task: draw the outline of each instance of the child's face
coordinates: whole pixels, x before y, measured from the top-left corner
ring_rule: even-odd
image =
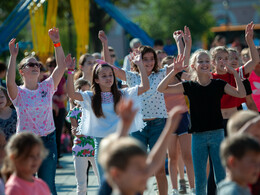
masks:
[[[246,53],[242,55],[241,54],[242,62],[244,64],[250,60],[250,58],[249,53]]]
[[[90,58],[89,56],[81,67],[81,70],[86,74],[92,74],[92,70],[95,63],[95,58],[92,56],[90,56]]]
[[[110,67],[102,67],[98,74],[98,79],[95,79],[95,82],[98,83],[101,89],[101,91],[105,92],[106,91],[111,91],[111,88],[114,82],[114,78],[112,70]]]
[[[150,74],[152,71],[155,65],[155,61],[154,54],[151,52],[147,53],[146,52],[143,56],[143,60],[142,58],[143,64],[148,74]]]
[[[131,157],[133,158],[129,160],[126,170],[122,171],[121,171],[119,180],[121,181],[119,185],[121,185],[119,187],[121,191],[130,191],[136,193],[141,193],[146,189],[148,177],[147,171],[146,156],[137,155],[139,156],[137,156]]]
[[[89,85],[85,85],[81,87],[81,91],[84,91],[82,92],[89,90],[90,88],[90,86]]]
[[[210,57],[205,53],[202,53],[198,54],[198,55],[195,62],[195,68],[198,73],[206,73],[210,72],[211,68],[210,61]]]
[[[218,74],[223,74],[227,73],[227,71],[225,67],[226,64],[227,66],[229,59],[228,61],[229,57],[229,54],[227,52],[221,51],[222,52],[218,52],[215,57],[215,61],[214,59],[213,64],[215,65],[216,71]]]
[[[239,57],[237,52],[231,52],[229,55],[229,65],[234,68],[238,68],[239,66]]]
[[[14,163],[16,168],[16,172],[19,174],[21,174],[27,176],[31,176],[37,172],[42,162],[42,156],[41,148],[39,145],[35,145],[31,150],[28,156],[24,158],[22,158],[14,159]]]
[[[1,89],[0,91],[0,109],[2,109],[6,107],[7,101],[6,97],[3,91]]]
[[[248,152],[247,152],[242,159],[238,159],[234,158],[234,165],[233,174],[231,171],[231,174],[236,175],[236,181],[242,185],[245,184],[253,184],[257,181],[260,171],[260,154],[255,152],[250,152],[252,151]]]

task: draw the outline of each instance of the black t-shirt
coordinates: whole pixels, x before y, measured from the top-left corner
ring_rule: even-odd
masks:
[[[190,131],[191,133],[208,131],[223,128],[223,124],[222,123],[223,119],[221,111],[221,98],[224,93],[224,89],[227,82],[220,79],[211,79],[211,83],[206,86],[201,85],[197,82],[191,81],[187,81],[183,82],[184,91],[184,95],[187,95],[189,99],[190,105],[191,128]]]

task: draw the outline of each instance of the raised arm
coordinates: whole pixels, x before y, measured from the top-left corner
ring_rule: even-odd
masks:
[[[188,68],[189,64],[190,55],[192,44],[192,40],[190,31],[188,27],[186,25],[184,28],[184,34],[183,39],[185,44],[184,53],[185,58],[184,59],[184,66],[185,64]]]
[[[182,37],[183,39],[184,34],[182,30],[178,30],[173,33],[173,37],[176,43],[178,50],[178,55],[180,55],[184,53],[184,43]]]
[[[251,73],[255,67],[259,62],[259,55],[253,40],[254,33],[253,32],[254,26],[253,21],[246,26],[245,34],[245,38],[249,48],[250,54],[250,59],[244,66],[244,70],[245,74]]]
[[[129,134],[129,130],[132,124],[138,110],[139,109],[133,109],[133,101],[131,100],[121,99],[117,106],[117,113],[120,118],[120,122],[116,133],[118,138],[126,136],[130,135]]]
[[[60,42],[59,29],[54,27],[48,31],[49,36],[54,44],[55,52],[55,54],[57,66],[54,70],[51,76],[52,76],[54,83],[54,88],[56,89],[64,73],[66,68],[66,64],[64,63],[65,57],[63,49],[61,45],[60,46]]]
[[[172,134],[177,128],[181,119],[181,114],[185,111],[184,107],[180,106],[177,106],[172,109],[169,113],[167,121],[163,131],[160,136],[155,145],[148,156],[147,161],[146,160],[148,170],[147,170],[149,175],[156,173],[163,164],[165,157],[166,151],[170,141],[170,138]]]
[[[145,92],[149,90],[150,88],[150,86],[146,70],[145,69],[142,61],[142,57],[141,54],[138,54],[134,57],[133,62],[133,63],[137,65],[140,72],[141,80],[140,86],[139,84],[138,89],[138,95],[140,95]]]
[[[176,41],[176,42],[178,49],[178,55],[182,55],[185,56],[184,60],[184,64],[187,68],[189,64],[189,62],[190,54],[192,42],[190,31],[188,27],[186,25],[184,28],[184,34],[181,30],[173,32],[173,36]],[[167,75],[173,68],[173,64],[171,64],[171,65],[167,67]],[[186,79],[189,80],[189,75],[187,74],[182,75],[186,77],[184,77],[185,81]],[[184,40],[185,46],[185,48],[183,45],[183,43],[182,39]],[[184,49],[183,51],[183,47],[184,47]]]
[[[12,39],[11,40],[9,43],[9,49],[11,56],[10,55],[10,60],[8,66],[6,77],[6,79],[7,89],[10,97],[13,101],[17,96],[18,92],[18,88],[16,82],[15,83],[16,73],[16,59],[18,54],[19,48],[18,43],[15,44],[16,38]]]
[[[67,54],[69,55],[65,58],[65,63],[68,69],[67,86],[67,92],[69,97],[74,100],[83,101],[83,97],[82,96],[79,92],[75,92],[73,81],[74,74],[75,62],[75,58],[73,59],[71,58],[71,54]]]
[[[126,76],[125,71],[118,67],[116,67],[112,64],[112,60],[110,56],[108,48],[107,39],[106,35],[104,31],[99,31],[99,32],[98,36],[102,44],[103,50],[102,48],[102,53],[104,57],[104,60],[108,63],[112,65],[114,70],[115,76],[121,80],[126,81]]]
[[[231,84],[226,84],[225,88],[224,89],[226,94],[228,94],[228,95],[240,98],[244,98],[246,95],[246,91],[244,86],[236,70],[234,70],[231,66],[227,65],[226,66],[227,70],[233,74],[236,82],[236,86],[237,86],[236,88],[230,85]]]
[[[179,93],[183,93],[184,91],[184,90],[183,86],[181,82],[174,85],[169,85],[172,81],[172,79],[177,73],[182,71],[183,70],[185,66],[183,66],[184,57],[182,55],[177,57],[177,61],[176,59],[174,59],[173,68],[171,72],[161,81],[157,88],[158,91],[162,93],[172,93],[176,94]]]

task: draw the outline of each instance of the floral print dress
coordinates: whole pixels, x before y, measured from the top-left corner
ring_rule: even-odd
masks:
[[[95,146],[93,137],[91,136],[84,136],[80,137],[75,137],[74,139],[74,143],[72,149],[72,153],[74,156],[85,157],[94,157]],[[82,110],[77,106],[76,106],[68,113],[67,117],[74,118],[78,121],[78,125],[80,123]]]

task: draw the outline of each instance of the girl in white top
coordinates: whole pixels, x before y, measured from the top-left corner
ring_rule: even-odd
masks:
[[[141,84],[132,88],[120,90],[117,89],[117,87],[113,69],[111,66],[104,62],[104,63],[99,62],[99,63],[95,65],[93,71],[91,91],[79,92],[75,92],[73,81],[73,72],[70,71],[74,69],[75,65],[75,58],[73,61],[71,58],[66,60],[66,63],[69,70],[68,75],[67,88],[69,97],[75,100],[78,100],[82,108],[82,119],[79,125],[79,129],[83,135],[87,135],[95,137],[95,159],[97,160],[99,144],[102,138],[116,131],[119,122],[119,118],[116,111],[116,107],[122,96],[126,96],[135,99],[134,102],[138,104],[138,96],[150,89],[149,88],[149,83],[140,55],[137,55],[134,61],[137,63],[141,71],[142,78]],[[144,125],[140,111],[135,118],[135,121],[131,127],[131,131],[137,131],[143,128]],[[102,168],[98,164],[99,177],[102,178],[103,172]]]
[[[157,87],[160,82],[165,78],[168,73],[172,70],[173,64],[160,70],[157,62],[157,56],[155,52],[152,47],[146,46],[139,47],[139,52],[141,53],[143,64],[149,80],[150,86],[150,90],[141,95],[142,103],[142,109],[143,119],[147,125],[143,130],[132,133],[132,136],[136,138],[151,149],[154,145],[158,139],[164,127],[167,116],[167,112],[165,104],[164,94],[157,91]],[[114,70],[117,77],[123,81],[126,81],[126,84],[130,87],[140,84],[141,80],[141,70],[137,67],[135,62],[132,62],[134,72],[126,71],[122,69],[116,68]],[[162,195],[166,195],[168,192],[168,184],[167,180],[164,166],[162,166],[160,170],[155,174],[158,186],[159,194]],[[104,32],[100,30],[99,37],[103,45],[104,53],[106,61],[111,63],[111,61],[107,45],[107,38]]]
[[[40,74],[40,63],[33,57],[27,57],[22,60],[18,66],[19,72],[22,77],[24,84],[18,87],[15,81],[16,73],[16,58],[19,50],[17,42],[15,45],[15,39],[12,39],[9,43],[9,49],[11,55],[6,78],[8,94],[16,109],[18,118],[17,121],[17,133],[23,132],[25,131],[33,133],[41,137],[44,143],[45,147],[49,150],[49,154],[40,167],[37,175],[44,180],[48,184],[52,194],[56,195],[55,181],[55,177],[57,158],[57,154],[55,130],[52,111],[52,97],[63,75],[66,68],[64,61],[65,57],[60,42],[59,31],[57,28],[49,29],[49,35],[54,44],[57,66],[49,77],[41,83],[38,83],[38,78]]]

